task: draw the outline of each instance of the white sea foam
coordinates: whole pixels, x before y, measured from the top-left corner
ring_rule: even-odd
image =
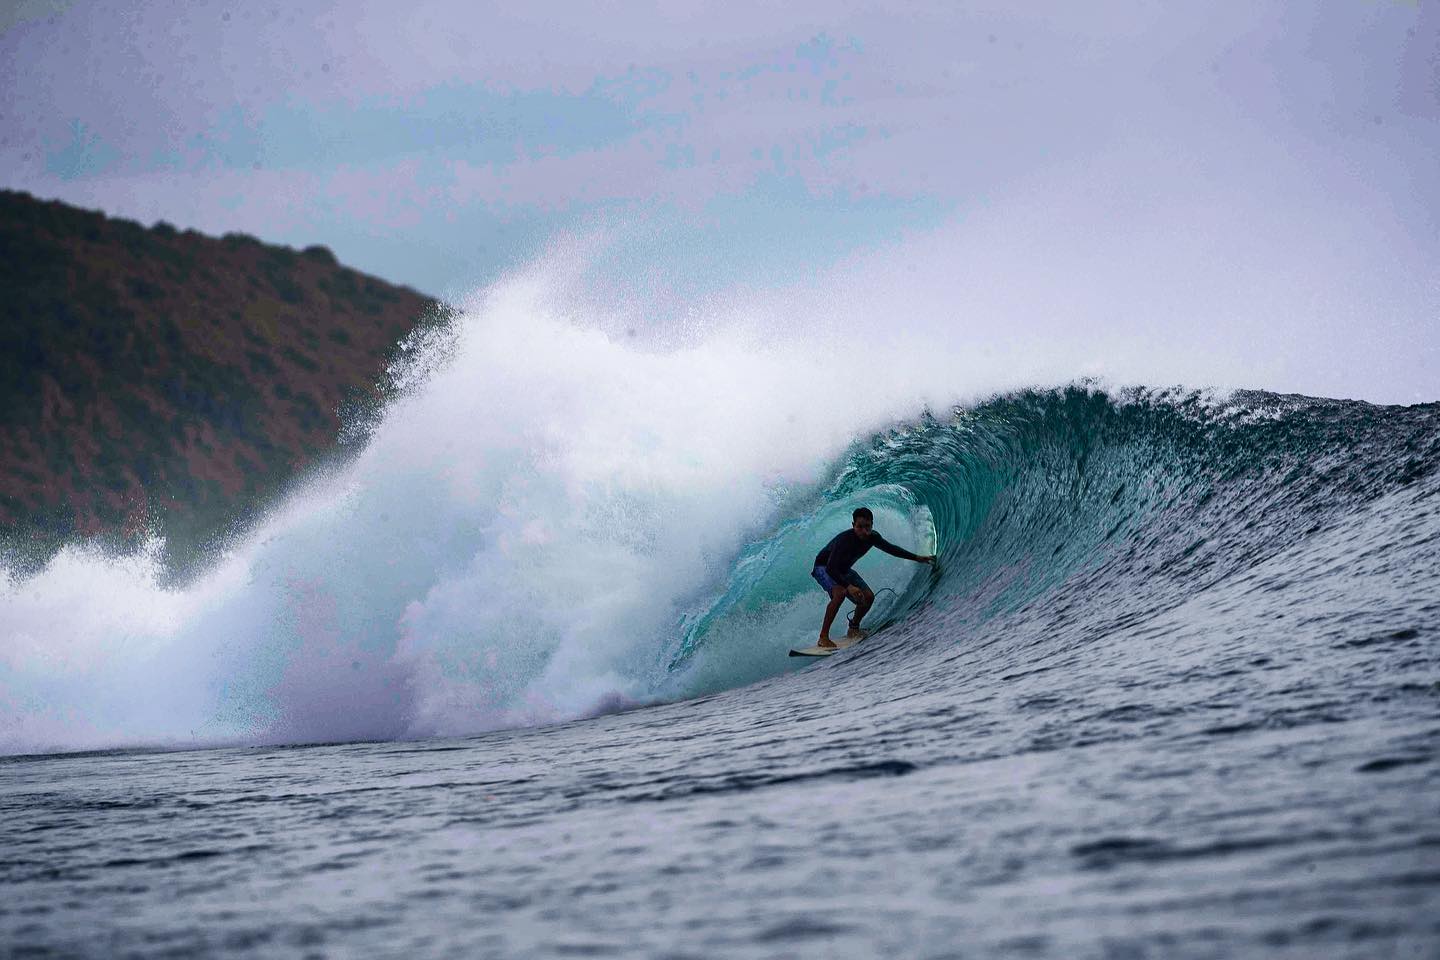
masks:
[[[7,580],[0,610],[0,748],[9,751],[151,742],[396,737],[556,720],[655,695],[684,605],[724,587],[730,563],[745,540],[773,521],[778,492],[816,482],[854,435],[920,409],[914,394],[881,372],[866,391],[843,397],[847,371],[868,371],[876,356],[845,341],[765,329],[751,317],[717,318],[660,347],[656,336],[617,329],[615,313],[588,315],[560,302],[537,268],[476,296],[450,332],[424,346],[412,387],[379,417],[363,453],[290,497],[196,582],[167,590],[152,552],[126,560],[70,548],[34,577]]]

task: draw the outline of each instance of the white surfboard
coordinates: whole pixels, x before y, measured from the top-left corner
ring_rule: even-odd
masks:
[[[789,656],[794,657],[800,656],[809,657],[826,657],[855,645],[869,636],[869,632],[862,632],[861,636],[853,638],[847,637],[834,639],[835,647],[827,647],[813,646],[797,649],[789,650]]]

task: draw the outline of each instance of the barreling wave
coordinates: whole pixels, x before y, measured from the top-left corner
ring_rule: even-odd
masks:
[[[848,521],[853,505],[869,504],[886,536],[941,558],[936,572],[871,554],[861,563],[867,579],[885,583],[872,618],[875,625],[897,624],[890,635],[924,644],[954,645],[979,636],[999,619],[1011,634],[1044,633],[1051,645],[1077,644],[1144,622],[1325,532],[1363,521],[1363,508],[1388,495],[1413,489],[1415,496],[1391,506],[1437,536],[1432,500],[1440,458],[1440,405],[1380,407],[1365,403],[1242,391],[1219,399],[1207,394],[1136,389],[1113,393],[1077,386],[1068,389],[1023,391],[888,430],[852,447],[832,483],[780,521],[772,534],[746,547],[723,594],[692,611],[668,661],[671,672],[698,677],[699,690],[757,678],[748,649],[740,661],[709,648],[743,649],[746,636],[813,636],[822,604],[808,577],[810,555]],[[1341,553],[1331,559],[1342,568],[1360,557]],[[1364,551],[1384,551],[1385,543],[1366,541]],[[1370,599],[1357,595],[1352,602],[1360,610]]]

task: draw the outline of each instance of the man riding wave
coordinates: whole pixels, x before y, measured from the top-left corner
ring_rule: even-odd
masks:
[[[858,507],[852,513],[852,527],[835,536],[816,556],[812,576],[831,597],[826,609],[817,646],[832,649],[837,645],[829,638],[829,630],[842,603],[847,597],[856,605],[846,637],[856,639],[864,636],[860,623],[873,604],[875,594],[853,568],[853,564],[873,547],[891,555],[916,562],[934,564],[934,555],[920,556],[889,543],[873,527],[873,514],[867,507]]]

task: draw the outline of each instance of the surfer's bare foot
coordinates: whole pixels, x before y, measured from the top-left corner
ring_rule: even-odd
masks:
[[[827,637],[823,637],[818,640],[817,646],[823,648],[832,648],[836,647],[834,641]]]
[[[846,639],[863,639],[867,634],[863,629],[857,628],[852,628],[847,632]]]

